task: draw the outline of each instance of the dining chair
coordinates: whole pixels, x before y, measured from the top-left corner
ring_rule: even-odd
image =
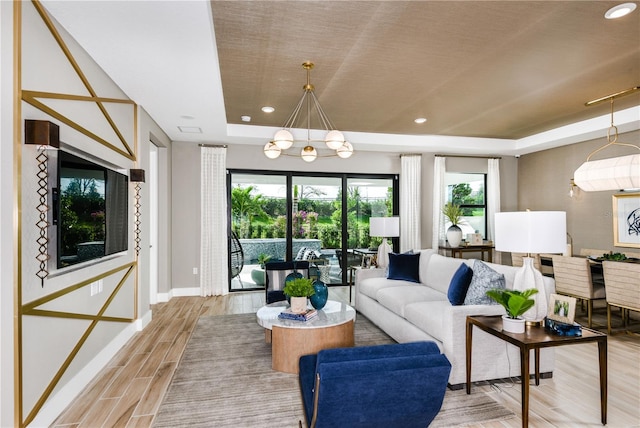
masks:
[[[603,261],[603,267],[604,277],[607,290],[606,296],[607,306],[607,314],[608,334],[612,334],[611,311],[611,306],[622,308],[622,316],[623,326],[626,330],[628,326],[629,316],[628,311],[640,312],[640,264],[636,263],[609,261]]]
[[[512,252],[511,254],[512,266],[517,267],[523,266],[523,258],[527,256],[527,253],[522,253]],[[540,271],[541,269],[541,262],[540,255],[538,254],[533,254],[534,261],[533,263],[535,268]]]
[[[586,248],[581,248],[580,252],[580,256],[585,257],[590,257],[588,256],[597,257],[602,257],[604,253],[605,254],[610,254],[613,252],[609,250],[594,249]]]
[[[640,252],[628,252],[626,251],[622,253],[628,258],[636,259],[640,259]]]
[[[605,299],[605,289],[604,284],[593,281],[590,263],[589,259],[582,257],[577,257],[557,255],[553,255],[552,259],[554,274],[556,293],[573,297],[587,302],[588,322],[588,327],[591,328],[592,324],[593,301]]]

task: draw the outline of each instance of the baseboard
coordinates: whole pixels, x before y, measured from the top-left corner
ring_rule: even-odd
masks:
[[[137,320],[131,323],[110,342],[105,346],[101,352],[97,355],[54,395],[50,397],[29,425],[31,427],[38,427],[51,426],[65,409],[99,373],[125,344],[131,339],[135,333],[143,329],[152,320],[152,314],[150,310]]]
[[[171,298],[175,297],[196,296],[200,296],[200,287],[190,287],[188,288],[175,288],[171,289],[168,293],[157,293],[157,302],[162,303],[168,302]]]

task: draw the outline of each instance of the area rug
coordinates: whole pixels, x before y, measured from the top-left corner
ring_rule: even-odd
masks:
[[[264,339],[264,330],[257,324],[255,314],[232,315],[200,317],[154,421],[154,427],[234,427],[255,427],[266,428],[298,427],[298,421],[304,419],[297,375],[278,372],[271,370],[271,349]],[[442,410],[430,427],[452,427],[505,419],[513,416],[512,412],[481,391],[468,395],[462,390],[454,391],[447,390]],[[355,326],[356,347],[395,342],[363,316],[358,314]]]

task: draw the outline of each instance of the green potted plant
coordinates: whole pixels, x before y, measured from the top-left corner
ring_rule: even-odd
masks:
[[[494,289],[486,291],[486,295],[500,304],[505,308],[507,314],[503,316],[503,330],[514,333],[524,333],[525,327],[525,320],[521,316],[535,304],[535,300],[529,297],[539,292],[534,288],[521,291],[504,289]]]
[[[257,256],[257,261],[260,267],[252,269],[251,274],[252,279],[257,286],[264,286],[266,281],[265,278],[265,264],[272,258],[269,254],[262,253]]]
[[[462,238],[462,229],[458,225],[463,214],[462,208],[458,205],[449,202],[445,204],[442,210],[443,215],[453,224],[448,228],[446,233],[448,242],[450,247],[457,247],[460,245]]]
[[[283,291],[286,295],[290,297],[291,303],[291,311],[295,313],[304,313],[307,308],[307,298],[315,294],[312,280],[308,278],[296,278],[286,282]]]

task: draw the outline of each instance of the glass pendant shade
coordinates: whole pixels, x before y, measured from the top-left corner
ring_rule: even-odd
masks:
[[[289,149],[293,144],[294,140],[293,136],[288,130],[282,129],[277,132],[274,136],[273,143],[279,147],[280,149],[285,150]]]
[[[350,157],[353,153],[353,149],[352,145],[348,142],[343,142],[345,143],[336,150],[338,156],[341,158],[345,159]]]
[[[306,61],[301,65],[306,71],[307,79],[302,96],[292,112],[280,130],[275,133],[272,141],[264,147],[264,154],[272,160],[282,155],[293,156],[285,151],[293,147],[295,143],[304,143],[304,147],[299,154],[305,162],[313,162],[318,156],[323,157],[337,156],[341,158],[349,158],[354,152],[353,146],[345,141],[343,133],[336,130],[322,108],[314,92],[315,88],[310,79],[310,70],[315,66],[312,62]],[[327,147],[335,152],[329,154],[323,154],[327,151],[323,148],[317,149],[313,147],[314,142],[322,141],[310,137],[317,131],[312,131],[311,117],[314,117],[312,110],[317,112],[317,123],[322,128],[313,128],[318,130],[323,129],[326,133],[324,140]],[[296,140],[290,130],[295,129],[300,129],[304,119],[306,118],[307,138]],[[301,111],[306,111],[305,116],[299,118]]]
[[[264,151],[265,156],[269,158],[270,159],[275,159],[279,157],[281,153],[281,149],[273,142],[268,142],[264,147],[263,151]]]
[[[317,155],[317,152],[315,148],[311,146],[307,146],[302,149],[301,154],[302,159],[307,162],[312,162],[316,159]]]
[[[333,150],[336,150],[342,146],[345,142],[344,136],[339,130],[333,130],[328,132],[325,138],[325,142],[328,147]]]

